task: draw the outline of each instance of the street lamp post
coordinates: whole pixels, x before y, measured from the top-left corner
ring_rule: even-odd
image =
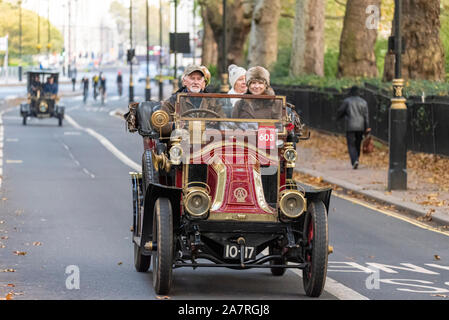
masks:
[[[129,88],[129,102],[133,102],[134,100],[134,94],[133,75],[133,67],[132,65],[133,55],[131,54],[128,56],[130,57],[129,61],[130,65],[130,69]],[[132,0],[130,0],[129,19],[130,17],[130,43],[131,53],[132,51],[133,47],[132,30]]]
[[[146,50],[146,79],[145,96],[145,100],[150,102],[151,98],[151,88],[149,72],[149,58],[150,60],[149,53],[149,7],[148,0],[146,0],[146,43],[147,41]]]
[[[159,101],[163,101],[163,88],[162,69],[162,0],[159,0],[159,44],[160,48],[159,59],[159,80],[158,78],[159,84]]]
[[[178,88],[177,69],[177,5],[178,1],[174,0],[174,36],[173,40],[174,64],[174,73],[173,86],[173,90],[176,91],[180,88]]]
[[[19,6],[19,61],[18,74],[18,78],[21,83],[22,79],[22,2],[23,1],[19,0],[18,4]]]
[[[226,72],[227,64],[227,49],[226,44],[227,40],[226,38],[227,22],[226,24],[227,9],[226,0],[223,0],[223,11],[222,24],[223,28],[222,43],[222,71],[221,75],[222,79],[222,83],[220,89],[221,93],[226,93],[229,91],[228,78],[228,73]]]
[[[402,49],[401,22],[402,0],[395,0],[395,8],[394,25],[395,29],[394,40],[395,64],[395,77],[393,81],[393,97],[391,100],[391,106],[389,114],[389,160],[388,183],[388,190],[407,190],[407,148],[406,144],[407,122],[407,111],[406,100],[403,95],[404,81],[402,78]]]

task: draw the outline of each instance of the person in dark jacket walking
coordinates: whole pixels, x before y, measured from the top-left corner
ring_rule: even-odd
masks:
[[[371,130],[369,126],[369,114],[367,102],[359,96],[359,89],[357,86],[353,86],[350,90],[349,97],[344,100],[337,112],[337,119],[345,118],[345,126],[348,149],[353,169],[357,169],[359,165],[359,160],[362,140],[364,135],[368,134]]]

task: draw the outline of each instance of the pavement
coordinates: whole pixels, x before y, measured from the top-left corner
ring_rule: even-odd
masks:
[[[325,153],[312,143],[303,147],[300,142],[297,147],[298,157],[295,179],[304,180],[310,184],[317,186],[331,185],[336,193],[343,193],[354,196],[380,204],[383,209],[398,211],[406,214],[420,221],[430,223],[446,230],[449,228],[449,193],[446,188],[427,182],[412,169],[407,168],[407,190],[387,190],[388,180],[388,166],[372,166],[368,159],[369,155],[361,155],[359,169],[352,168],[347,151],[347,159],[340,159],[334,155]],[[326,134],[314,132],[325,136]],[[310,140],[314,138],[313,132]]]

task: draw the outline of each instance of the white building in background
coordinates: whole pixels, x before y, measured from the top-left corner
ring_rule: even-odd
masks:
[[[118,38],[115,26],[109,12],[111,0],[25,0],[22,5],[26,9],[34,11],[44,18],[50,17],[50,22],[60,30],[64,37],[65,49],[65,65],[69,63],[68,57],[71,56],[72,66],[75,62],[77,67],[83,67],[88,65],[89,63],[102,64],[108,63],[116,60],[118,56]],[[43,35],[43,44],[46,40],[46,35]]]

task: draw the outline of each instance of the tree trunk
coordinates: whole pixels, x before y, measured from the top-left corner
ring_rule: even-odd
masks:
[[[440,38],[440,0],[402,0],[402,22],[401,27],[402,35],[405,41],[406,49],[402,57],[402,78],[406,80],[409,79],[416,79],[438,81],[444,81],[445,77],[445,53]],[[394,55],[387,54],[385,58],[384,81],[391,81],[394,77],[394,67],[395,59]],[[394,35],[394,27],[391,34]]]
[[[204,31],[202,41],[202,58],[201,56],[202,65],[209,66],[213,65],[217,65],[218,61],[218,48],[216,40],[215,40],[213,31],[207,19],[205,9],[201,6],[201,13],[204,27]]]
[[[227,28],[228,26],[227,35],[227,65],[234,64],[241,66],[244,64],[244,46],[251,28],[252,9],[253,9],[252,3],[244,0],[227,0],[228,6]]]
[[[324,76],[324,50],[325,44],[324,37],[325,15],[325,0],[297,0],[292,46],[292,50],[290,66],[291,75],[296,76],[307,74],[314,74]]]
[[[227,13],[226,22],[227,26],[226,41],[227,52],[226,61],[226,66],[233,64],[242,65],[244,61],[244,46],[251,27],[251,22],[252,10],[251,1],[248,5],[244,0],[227,0]],[[200,3],[203,13],[203,22],[211,27],[215,41],[217,45],[218,59],[217,63],[219,63],[221,68],[223,57],[223,37],[223,14],[222,1],[218,0],[201,0]]]
[[[378,75],[375,52],[375,47],[377,36],[377,29],[375,25],[375,21],[376,17],[373,17],[373,13],[367,13],[368,6],[372,5],[378,8],[379,17],[380,19],[380,10],[381,0],[348,0],[346,7],[346,11],[344,20],[344,24],[340,41],[340,53],[338,63],[338,72],[337,77],[377,77]]]
[[[256,2],[253,13],[252,20],[248,58],[248,63],[250,67],[258,65],[268,68],[277,60],[278,44],[278,35],[277,33],[281,7],[280,0],[256,0]]]

